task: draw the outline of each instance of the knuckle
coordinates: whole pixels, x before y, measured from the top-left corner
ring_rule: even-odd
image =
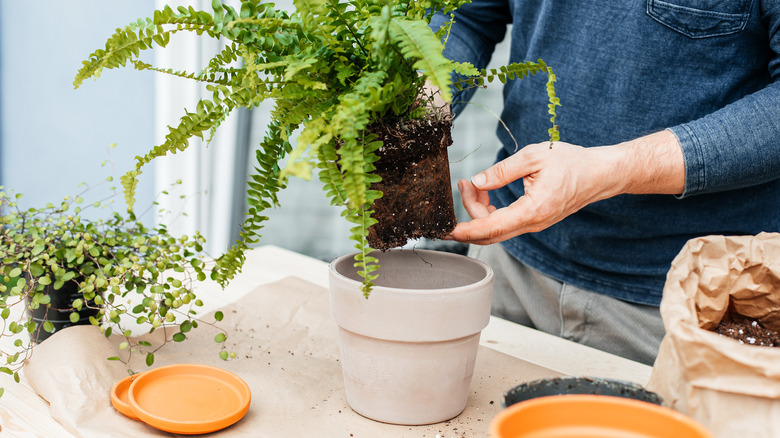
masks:
[[[492,168],[492,172],[494,177],[499,181],[505,181],[509,180],[510,176],[510,171],[506,161],[500,161]]]

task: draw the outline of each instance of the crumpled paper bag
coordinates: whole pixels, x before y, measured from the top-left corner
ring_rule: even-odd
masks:
[[[707,236],[689,241],[675,259],[667,276],[660,310],[666,331],[647,388],[661,395],[667,405],[690,416],[705,426],[718,438],[745,436],[756,438],[780,438],[780,348],[746,345],[711,331],[731,312],[755,319],[771,330],[780,330],[780,233],[762,233],[756,236]]]

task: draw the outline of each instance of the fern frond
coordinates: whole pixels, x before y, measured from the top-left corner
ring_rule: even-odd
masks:
[[[373,121],[371,117],[384,109],[389,102],[383,102],[381,98],[382,92],[382,83],[386,75],[383,71],[367,72],[354,84],[351,92],[343,95],[327,126],[327,132],[334,138],[339,138],[338,153],[340,157],[339,161],[350,208],[355,209],[361,209],[367,202],[367,192],[372,181],[368,173],[374,169],[366,169],[365,163],[372,163],[376,161],[376,155],[372,152],[380,147],[374,145],[370,139],[364,137],[366,128]]]
[[[480,70],[478,74],[474,75],[473,69],[470,73],[470,64],[462,64],[459,69],[464,68],[463,73],[469,76],[456,81],[452,84],[459,90],[469,87],[480,86],[484,86],[498,78],[500,82],[505,83],[509,80],[518,79],[522,79],[530,75],[535,75],[540,72],[547,73],[547,66],[540,59],[539,62],[528,61],[509,64],[498,69],[492,69],[488,70],[484,69]]]
[[[326,7],[326,0],[294,0],[293,2],[299,15],[301,18],[304,26],[308,28],[315,26],[327,24],[326,17],[329,11]]]
[[[284,14],[280,13],[273,16],[239,18],[227,24],[227,28],[223,33],[228,38],[240,44],[262,48],[258,53],[274,54],[279,56],[289,54],[291,48],[298,47],[301,43],[298,34],[304,30],[302,23],[288,18]]]
[[[555,107],[560,105],[560,100],[556,96],[554,85],[556,81],[556,77],[551,68],[547,67],[548,80],[546,86],[548,97],[548,112],[551,116],[550,121],[552,125],[548,130],[550,142],[559,141],[560,137],[559,130],[556,121],[557,115]]]
[[[373,281],[379,276],[375,272],[378,268],[378,260],[369,254],[373,251],[368,242],[368,229],[378,222],[372,216],[374,211],[369,208],[375,200],[382,196],[381,192],[369,190],[366,193],[366,204],[357,208],[351,207],[343,174],[340,170],[336,148],[333,141],[320,146],[318,156],[319,178],[323,185],[323,189],[331,200],[331,205],[343,207],[341,215],[356,226],[350,228],[350,239],[354,241],[357,252],[354,266],[358,268],[358,273],[363,279],[361,288],[366,299],[374,285]],[[366,150],[373,152],[381,146],[381,142],[369,142]],[[368,166],[372,166],[372,161]]]
[[[232,43],[227,45],[218,53],[211,58],[201,75],[205,75],[209,73],[214,74],[221,72],[225,73],[225,68],[239,61],[241,54],[239,45],[235,43]]]
[[[399,17],[393,17],[388,28],[390,38],[399,48],[406,59],[413,60],[413,68],[424,73],[431,84],[439,88],[443,99],[449,102],[452,98],[450,90],[451,78],[451,72],[454,67],[452,62],[443,56],[441,43],[430,30],[425,23],[418,21],[412,21]]]
[[[285,178],[289,176],[295,176],[306,180],[310,180],[312,175],[312,170],[317,167],[316,160],[319,148],[328,143],[333,142],[333,135],[326,133],[325,119],[320,117],[305,124],[305,127],[297,139],[297,144],[291,153],[287,165],[282,171],[280,177]],[[311,152],[309,156],[305,156],[307,152]]]
[[[214,38],[218,38],[218,34],[213,30],[213,20],[211,14],[181,7],[177,15],[170,7],[166,6],[163,10],[155,11],[154,18],[140,19],[116,31],[107,41],[104,49],[98,49],[90,55],[88,60],[84,61],[73,82],[74,88],[78,88],[87,78],[93,77],[97,79],[105,68],[111,69],[125,66],[128,60],[137,58],[141,51],[150,49],[155,45],[162,47],[166,47],[170,40],[171,35],[182,30],[193,31],[200,35],[204,33]],[[167,28],[163,25],[176,25],[172,28]]]
[[[223,287],[240,272],[245,260],[245,252],[249,249],[249,245],[257,242],[261,236],[260,232],[268,218],[261,213],[265,210],[278,204],[277,193],[285,187],[284,181],[279,178],[279,168],[278,164],[291,149],[290,143],[286,140],[287,132],[295,127],[281,127],[277,124],[272,124],[267,134],[256,153],[257,166],[256,173],[251,176],[248,182],[247,201],[249,208],[240,233],[240,239],[224,254],[216,259],[216,264],[211,274],[211,278],[216,281]]]
[[[271,92],[260,84],[250,89],[242,87],[232,89],[222,85],[210,85],[206,88],[212,92],[212,99],[201,99],[196,106],[196,110],[193,114],[187,110],[176,127],[169,127],[163,143],[156,146],[145,155],[136,157],[135,169],[126,173],[123,177],[124,197],[129,209],[133,208],[135,197],[136,175],[141,173],[141,168],[156,158],[186,150],[190,143],[190,138],[197,137],[204,141],[204,133],[208,132],[212,135],[221,124],[236,107],[241,106],[249,108],[268,97]]]
[[[334,33],[337,37],[345,41],[350,40],[359,47],[361,52],[368,57],[368,51],[365,47],[364,38],[358,28],[364,25],[362,16],[360,10],[354,9],[350,9],[348,3],[335,0],[327,0],[327,5],[330,10],[328,14],[332,20],[332,24],[335,28]]]
[[[358,224],[351,229],[351,239],[356,242],[355,248],[358,250],[354,258],[355,262],[354,266],[358,269],[358,275],[363,278],[361,289],[365,298],[368,298],[374,285],[373,281],[377,279],[379,275],[374,272],[379,268],[378,259],[370,255],[372,251],[367,241],[368,233],[368,229],[378,222],[372,217],[373,211],[365,208],[355,214],[346,216],[349,221]]]
[[[191,72],[181,71],[175,71],[172,69],[165,69],[152,66],[152,65],[139,60],[131,60],[129,61],[135,69],[140,71],[145,70],[153,71],[155,72],[192,80],[205,83],[228,85],[230,84],[230,78],[218,78],[214,75],[207,77],[203,77],[202,74],[196,74]]]
[[[319,169],[319,179],[323,184],[323,189],[330,200],[331,206],[339,206],[346,207],[348,204],[348,196],[343,184],[343,176],[340,171],[338,164],[338,157],[334,140],[322,145],[317,152],[317,165]],[[342,211],[342,216],[347,214],[346,208]]]
[[[471,2],[471,0],[458,0],[454,1],[448,0],[430,0],[424,1],[404,0],[399,2],[397,7],[401,14],[407,17],[421,19],[429,22],[432,16],[436,13],[440,11],[447,14],[459,8],[463,5]]]
[[[560,140],[560,135],[556,120],[557,115],[555,107],[561,105],[559,100],[556,96],[554,85],[556,81],[556,77],[553,72],[552,68],[548,67],[544,61],[540,59],[536,62],[529,61],[511,64],[495,69],[488,70],[484,69],[480,71],[478,75],[472,75],[469,77],[463,78],[453,83],[456,89],[461,90],[467,87],[482,86],[496,79],[503,83],[515,79],[522,79],[530,75],[535,75],[541,72],[547,74],[546,90],[548,98],[548,112],[551,116],[550,121],[552,125],[548,130],[549,137],[551,142]],[[468,73],[469,65],[465,65],[465,70],[460,70]]]
[[[189,141],[192,136],[203,138],[203,131],[207,131],[216,126],[223,120],[223,107],[215,105],[207,100],[201,100],[198,104],[198,113],[188,113],[182,117],[179,124],[176,128],[168,127],[169,131],[163,143],[155,147],[145,155],[136,157],[136,162],[134,170],[129,171],[121,177],[122,185],[124,189],[124,197],[129,210],[133,209],[135,201],[135,189],[137,185],[137,176],[141,174],[141,169],[153,159],[159,157],[185,150],[189,146]]]

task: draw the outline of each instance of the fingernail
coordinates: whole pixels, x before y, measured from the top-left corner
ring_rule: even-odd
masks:
[[[463,191],[463,181],[461,180],[459,180],[457,184],[457,187],[460,193],[461,192]]]
[[[454,240],[454,238],[451,234],[447,234],[440,239],[445,240]]]
[[[484,172],[476,175],[471,178],[471,181],[474,186],[479,187],[480,187],[486,184],[487,180],[486,176]]]

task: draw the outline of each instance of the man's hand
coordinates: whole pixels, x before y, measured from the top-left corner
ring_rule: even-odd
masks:
[[[554,143],[551,148],[548,142],[530,145],[467,181],[459,181],[458,186],[464,206],[472,220],[459,223],[448,238],[463,242],[484,245],[506,240],[524,233],[542,231],[591,203],[624,193],[681,194],[685,180],[683,155],[676,138],[670,131],[661,131],[633,141],[611,146],[585,148],[561,142]],[[526,194],[507,207],[499,209],[489,204],[488,191],[522,178]]]

